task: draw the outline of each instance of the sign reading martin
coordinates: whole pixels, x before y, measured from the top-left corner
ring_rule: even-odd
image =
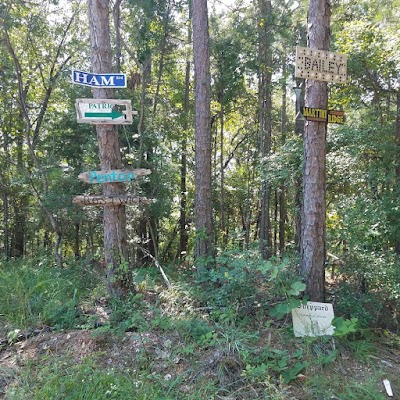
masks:
[[[345,120],[345,115],[343,111],[335,110],[318,109],[318,108],[303,107],[302,113],[306,120],[311,121],[323,122],[339,124],[344,124]]]
[[[296,46],[295,77],[299,78],[308,79],[337,83],[345,83],[347,78],[347,56],[342,54],[329,52],[316,49],[307,48]]]
[[[102,74],[97,74],[76,70],[72,70],[72,82],[75,84],[100,88],[126,88],[126,75],[121,73],[117,73],[113,74],[112,73]]]
[[[331,303],[308,302],[305,304],[301,304],[299,307],[292,310],[292,316],[294,333],[295,337],[332,335],[334,332],[334,328],[332,325],[332,321],[334,317],[333,307]]]

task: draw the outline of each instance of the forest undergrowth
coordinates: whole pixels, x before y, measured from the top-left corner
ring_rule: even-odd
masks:
[[[332,302],[335,310],[335,335],[296,338],[293,333],[291,310],[303,301],[304,284],[296,273],[296,259],[261,261],[256,253],[236,250],[219,254],[214,267],[199,277],[189,264],[163,266],[171,285],[167,288],[158,268],[148,265],[134,271],[135,293],[122,301],[107,299],[101,268],[96,260],[67,261],[62,269],[56,268],[51,257],[44,255],[31,260],[2,262],[0,268],[0,399],[139,399],[222,399],[324,400],[329,399],[387,399],[383,381],[389,380],[395,399],[400,393],[400,340],[394,299],[385,303],[381,287],[362,293],[354,280],[346,279],[343,271],[335,271],[328,285],[327,301]]]

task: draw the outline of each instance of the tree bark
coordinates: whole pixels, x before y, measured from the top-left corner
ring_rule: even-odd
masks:
[[[2,187],[2,191],[3,213],[3,222],[4,226],[3,231],[3,255],[6,260],[8,260],[10,256],[9,242],[9,214],[8,199],[8,195],[5,187]]]
[[[303,207],[301,253],[301,272],[306,281],[306,291],[311,301],[324,301],[325,265],[325,236],[326,214],[326,181],[325,177],[326,169],[326,138],[327,124],[323,122],[308,121],[305,128],[304,141],[303,197]],[[331,10],[329,0],[310,0],[308,12],[308,47],[328,51],[330,34],[329,27]],[[308,107],[327,109],[328,101],[327,82],[306,79],[306,95],[305,102]]]
[[[166,5],[167,7],[163,23],[163,37],[160,48],[160,57],[158,73],[157,80],[156,88],[153,103],[153,115],[155,115],[157,108],[162,78],[165,62],[166,47],[169,34],[169,28],[171,9],[171,5],[169,0]]]
[[[400,151],[400,91],[396,91],[396,135],[395,139],[397,147]],[[396,171],[396,183],[395,192],[399,197],[400,193],[400,159],[397,160]],[[400,238],[398,238],[395,243],[395,250],[396,254],[400,255]]]
[[[3,232],[3,256],[7,261],[10,257],[10,248],[9,211],[9,194],[7,189],[8,183],[5,177],[1,171],[0,176],[1,180],[0,185],[2,189],[2,197],[3,219],[3,225],[4,223]],[[3,132],[3,148],[5,156],[5,165],[9,164],[9,134],[6,128]]]
[[[120,25],[121,17],[121,12],[120,7],[122,0],[115,0],[113,11],[114,26],[115,34],[115,49],[116,71],[118,74],[121,70],[121,65],[122,45]]]
[[[299,172],[296,173],[295,181],[299,183],[296,186],[295,192],[294,207],[294,230],[295,232],[294,239],[296,250],[300,253],[301,246],[302,204],[302,180],[303,178]],[[304,117],[301,117],[301,111],[304,106],[304,86],[302,81],[300,84],[300,79],[296,80],[297,85],[301,90],[298,96],[296,94],[296,109],[295,130],[295,134],[303,138],[304,137],[305,121]]]
[[[195,206],[196,236],[195,253],[197,272],[200,273],[203,266],[207,266],[210,260],[213,256],[213,233],[212,214],[211,191],[211,129],[210,106],[210,71],[209,48],[209,38],[207,4],[207,0],[193,0],[193,41],[194,63],[195,101]]]
[[[104,207],[103,216],[104,241],[107,287],[110,296],[118,298],[126,296],[130,287],[130,278],[129,271],[121,269],[121,263],[128,261],[125,205]],[[109,0],[88,0],[92,68],[94,73],[112,73],[112,54],[110,40],[109,13]],[[96,125],[100,164],[102,170],[123,169],[117,127],[113,125]],[[104,183],[102,187],[103,196],[107,197],[125,195],[124,183]],[[93,88],[93,95],[94,99],[114,99],[113,89],[107,88]]]
[[[270,22],[272,14],[272,6],[271,1],[260,0],[259,7],[261,18],[259,22],[259,115],[260,137],[260,147],[261,159],[264,160],[269,154],[271,150],[271,135],[272,129],[271,122],[272,100],[271,89],[272,67],[272,47],[271,26]],[[270,185],[266,178],[262,178],[261,197],[260,237],[260,248],[261,256],[265,259],[270,258],[272,254],[271,235],[270,204]]]
[[[285,195],[286,191],[285,187],[285,183],[282,183],[279,188],[279,254],[282,258],[285,248],[285,225],[287,217],[286,212],[286,200]],[[282,101],[281,122],[282,144],[283,146],[286,142],[287,120],[287,114],[286,110],[287,106],[286,82],[287,74],[286,62],[286,58],[284,55],[282,66],[282,85],[281,89],[282,91]]]
[[[186,259],[188,241],[187,212],[187,188],[186,184],[187,170],[187,139],[189,123],[189,105],[190,75],[191,67],[190,56],[188,53],[186,62],[185,79],[185,89],[183,109],[184,113],[184,118],[183,127],[184,135],[181,141],[181,164],[180,189],[181,193],[180,206],[180,219],[179,221],[180,231],[179,259]],[[192,31],[191,27],[192,15],[192,5],[190,0],[189,3],[189,20],[187,36],[188,45],[190,44],[192,39]]]
[[[12,249],[12,255],[15,257],[22,257],[24,254],[25,243],[26,227],[26,222],[27,195],[23,193],[19,193],[16,197],[14,201],[14,215],[15,223],[13,237],[14,237]],[[16,139],[17,165],[17,172],[20,177],[24,172],[23,149],[23,132],[18,131]]]
[[[220,103],[220,231],[222,235],[222,240],[221,242],[222,248],[226,248],[228,236],[225,227],[225,190],[224,183],[225,179],[224,168],[225,170],[224,163],[224,103],[224,89],[223,87]]]

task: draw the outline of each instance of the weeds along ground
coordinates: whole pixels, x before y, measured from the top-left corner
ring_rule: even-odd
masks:
[[[255,254],[236,251],[222,254],[217,260],[215,268],[200,277],[195,277],[191,268],[174,265],[164,267],[172,286],[166,289],[157,268],[144,267],[134,272],[136,293],[123,301],[113,301],[107,298],[101,274],[93,261],[69,262],[60,271],[46,256],[30,260],[2,263],[0,269],[0,399],[75,399],[194,399],[267,399],[281,400],[368,399],[387,399],[383,379],[389,380],[395,396],[400,395],[400,338],[392,328],[397,324],[385,303],[379,305],[381,321],[391,321],[387,328],[375,322],[379,293],[369,293],[371,304],[365,298],[352,310],[351,297],[343,295],[351,283],[330,282],[329,290],[337,318],[335,335],[330,336],[294,338],[290,310],[300,304],[304,286],[295,272],[295,260],[260,261]],[[335,310],[347,310],[340,314]]]

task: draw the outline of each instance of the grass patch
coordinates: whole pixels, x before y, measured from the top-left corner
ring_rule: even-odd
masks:
[[[6,400],[30,399],[35,400],[84,400],[135,399],[139,400],[150,399],[164,399],[162,392],[163,388],[153,384],[148,385],[146,374],[137,372],[133,370],[119,370],[112,368],[99,367],[96,356],[92,356],[84,359],[82,363],[76,364],[70,361],[55,359],[48,360],[47,364],[27,365],[18,381],[7,393]]]
[[[193,276],[183,275],[167,290],[160,283],[155,269],[148,267],[149,279],[142,268],[136,278],[137,293],[122,301],[106,299],[97,290],[102,287],[90,265],[72,263],[60,271],[48,258],[4,264],[0,266],[0,288],[4,294],[4,301],[0,306],[0,313],[7,326],[8,335],[18,328],[31,328],[41,324],[51,325],[54,330],[23,343],[19,339],[3,345],[8,357],[19,367],[9,370],[0,365],[7,372],[1,382],[6,399],[67,399],[152,399],[156,400],[241,399],[263,398],[273,400],[382,399],[382,378],[390,379],[396,392],[400,383],[396,375],[400,370],[390,358],[391,352],[399,350],[398,334],[379,338],[376,332],[358,328],[356,317],[350,320],[339,317],[336,323],[337,337],[294,338],[290,318],[291,300],[298,301],[303,287],[293,273],[294,268],[288,260],[259,263],[248,254],[229,253],[226,258],[219,258],[207,281],[193,282]],[[93,323],[98,317],[97,308],[109,315],[99,324]],[[385,339],[388,343],[387,359],[381,350]],[[277,313],[271,313],[281,305],[285,306]]]
[[[74,262],[62,269],[56,267],[51,256],[42,256],[34,259],[24,260],[15,260],[7,262],[0,262],[0,291],[2,298],[0,305],[0,317],[10,329],[26,329],[46,325],[61,329],[77,327],[81,322],[78,306],[84,296],[88,296],[98,283],[96,274],[90,266]]]

